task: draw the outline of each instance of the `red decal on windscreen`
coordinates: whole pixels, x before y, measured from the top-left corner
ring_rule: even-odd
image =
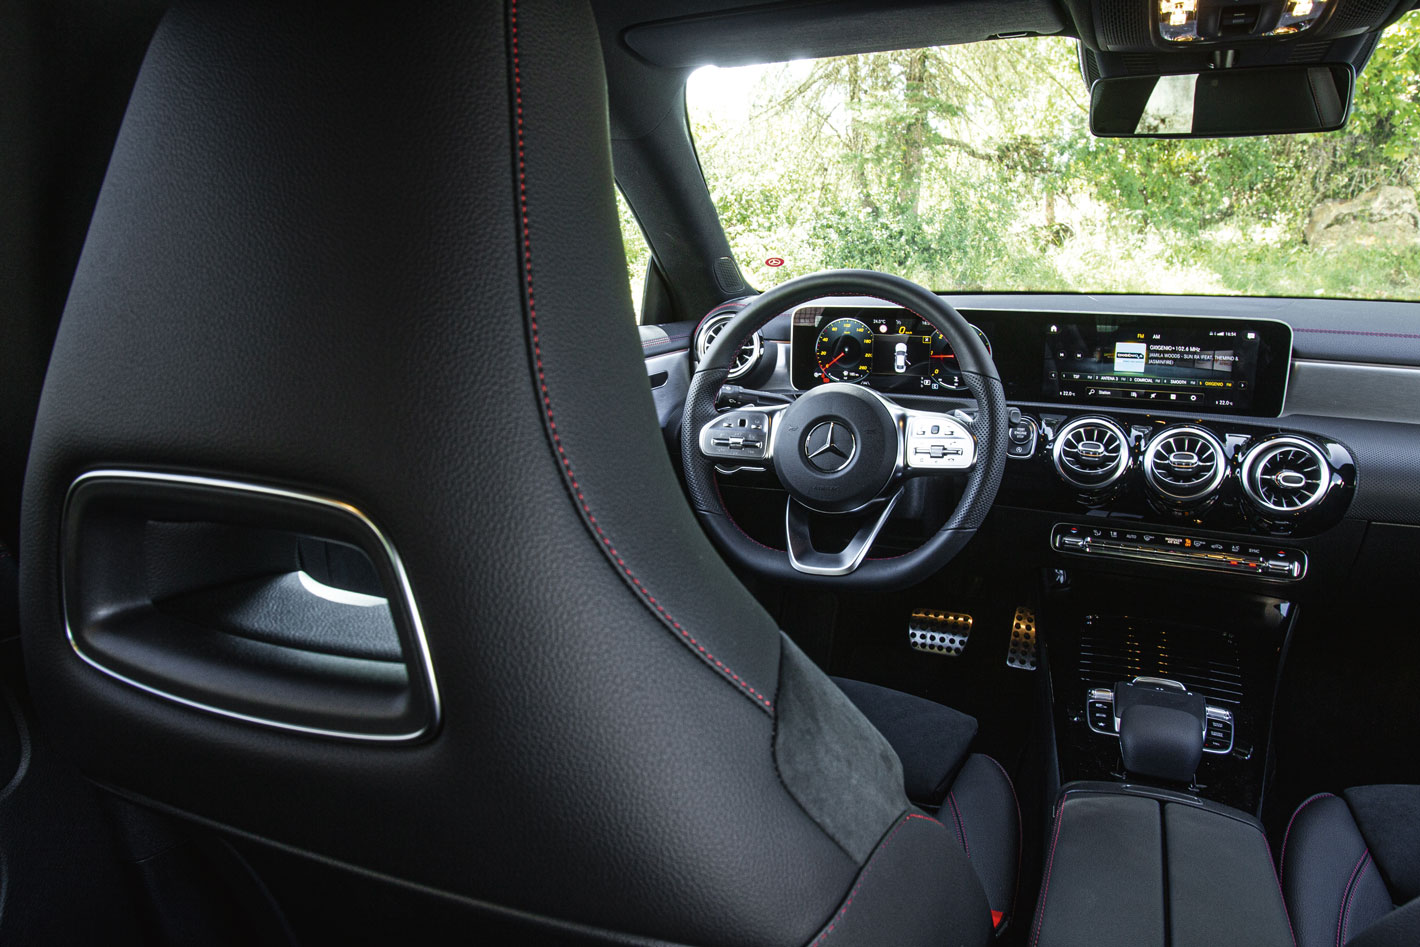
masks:
[[[778,257],[770,257],[764,261],[766,266],[773,267],[779,267],[785,265],[785,259]]]

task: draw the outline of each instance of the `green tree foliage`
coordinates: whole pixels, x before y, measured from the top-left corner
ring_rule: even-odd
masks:
[[[1087,131],[1087,99],[1072,39],[1036,38],[894,52],[701,73],[690,80],[691,121],[700,157],[730,241],[751,281],[762,287],[818,269],[850,266],[889,270],[941,290],[1228,293],[1420,298],[1420,250],[1412,245],[1315,247],[1304,242],[1304,226],[1318,202],[1353,198],[1382,184],[1414,189],[1420,182],[1420,22],[1413,14],[1389,30],[1360,79],[1352,118],[1344,131],[1330,134],[1187,141],[1095,139]],[[770,256],[788,261],[777,269],[762,264]]]

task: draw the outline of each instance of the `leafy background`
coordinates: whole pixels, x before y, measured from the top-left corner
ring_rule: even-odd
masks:
[[[1194,293],[1414,299],[1420,297],[1420,246],[1398,242],[1318,248],[1303,239],[1308,216],[1321,201],[1353,198],[1383,184],[1414,190],[1420,178],[1420,18],[1412,13],[1388,31],[1359,79],[1352,116],[1344,131],[1326,134],[1187,141],[1095,139],[1087,129],[1088,94],[1080,76],[1076,43],[1067,38],[1032,38],[730,69],[705,68],[692,75],[688,89],[689,114],[702,165],[728,237],[749,282],[761,288],[825,267],[864,267],[897,273],[938,290]],[[635,296],[649,255],[636,223],[623,203],[622,220]],[[777,269],[763,264],[771,256],[787,261]]]

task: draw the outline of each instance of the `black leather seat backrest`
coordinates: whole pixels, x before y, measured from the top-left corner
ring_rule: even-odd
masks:
[[[804,943],[831,921],[884,836],[939,838],[929,819],[908,820],[895,756],[817,670],[792,648],[714,553],[687,510],[660,438],[631,312],[614,206],[602,69],[593,21],[583,4],[527,0],[510,4],[435,3],[312,7],[279,3],[179,3],[159,28],[130,103],[69,300],[43,396],[26,484],[22,588],[27,659],[44,713],[90,774],[124,792],[281,845],[503,908],[686,943]],[[431,741],[400,748],[345,743],[239,723],[162,700],[93,671],[68,646],[59,601],[60,522],[66,489],[84,471],[109,466],[181,471],[294,488],[354,504],[380,526],[401,555],[426,629],[443,700],[443,725]],[[952,844],[896,843],[918,876],[969,891],[975,883]],[[948,895],[905,929],[941,926]],[[985,920],[978,890],[962,896]]]

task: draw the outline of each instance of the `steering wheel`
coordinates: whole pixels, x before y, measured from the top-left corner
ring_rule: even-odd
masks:
[[[867,270],[836,270],[795,278],[755,298],[719,335],[697,367],[688,389],[682,431],[682,459],[692,506],[712,541],[729,559],[748,570],[776,580],[875,590],[897,588],[920,581],[944,566],[971,539],[994,500],[1002,478],[1007,450],[1007,412],[1003,388],[989,352],[961,314],[933,293],[903,278]],[[798,305],[826,296],[873,296],[916,313],[944,335],[956,355],[960,375],[977,404],[976,418],[904,407],[868,387],[835,382],[810,390],[791,403],[716,411],[716,399],[741,344],[774,317]],[[945,525],[914,551],[893,558],[871,559],[866,555],[893,510],[908,477],[965,476],[964,493]],[[726,512],[715,478],[716,464],[771,465],[789,497],[785,516],[786,550],[770,549],[745,534]],[[851,518],[857,529],[841,552],[824,552],[814,548],[811,525],[818,518]]]

